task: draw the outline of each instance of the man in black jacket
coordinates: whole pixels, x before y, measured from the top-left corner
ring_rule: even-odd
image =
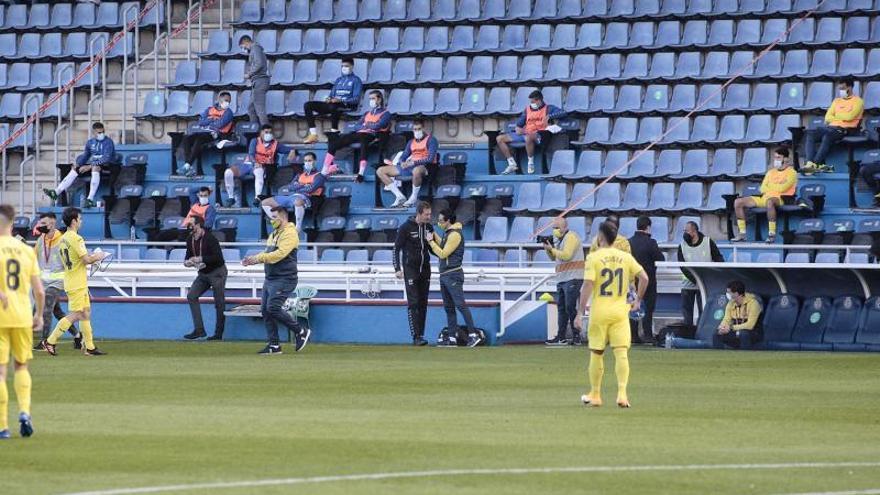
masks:
[[[691,220],[685,226],[683,234],[683,242],[679,245],[677,257],[679,262],[724,262],[724,257],[713,240],[699,231],[698,225]],[[685,325],[694,326],[694,304],[696,300],[698,307],[702,308],[702,302],[694,279],[686,269],[683,273],[683,286],[681,291],[682,309]]]
[[[651,219],[645,215],[637,218],[637,230],[629,240],[632,255],[643,268],[648,276],[649,282],[644,294],[644,315],[642,319],[642,335],[640,339],[638,330],[639,320],[630,320],[632,337],[633,342],[652,343],[654,339],[653,326],[653,314],[655,310],[657,297],[656,262],[665,260],[664,256],[657,243],[651,236]]]
[[[418,202],[416,215],[404,223],[398,231],[393,252],[393,263],[397,278],[405,280],[405,290],[408,306],[408,318],[414,346],[423,346],[427,344],[424,335],[428,298],[430,288],[431,268],[430,264],[431,248],[427,240],[427,233],[434,232],[431,223],[431,205],[426,202]]]
[[[188,228],[190,233],[188,237],[184,265],[188,267],[198,267],[198,274],[187,295],[194,327],[192,332],[184,336],[185,339],[192,340],[207,336],[204,326],[199,302],[199,298],[210,288],[213,292],[213,296],[216,313],[215,333],[207,340],[222,340],[225,323],[225,288],[227,277],[227,270],[220,245],[216,238],[205,228],[204,217],[192,216]]]

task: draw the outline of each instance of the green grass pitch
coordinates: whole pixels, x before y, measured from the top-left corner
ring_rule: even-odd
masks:
[[[378,479],[333,479],[308,483],[172,489],[155,493],[218,494],[542,494],[551,493],[786,494],[880,489],[880,356],[861,354],[634,350],[631,355],[630,411],[613,406],[616,388],[612,356],[606,356],[605,407],[584,409],[578,400],[586,388],[587,349],[548,349],[531,345],[468,349],[312,345],[299,355],[257,356],[258,343],[205,343],[109,342],[101,345],[110,355],[96,359],[80,356],[64,341],[57,359],[40,352],[33,363],[35,437],[15,438],[0,443],[0,492],[5,495],[84,492],[113,489],[378,473],[480,469],[485,472]],[[650,469],[610,472],[505,473],[512,468],[587,468],[599,466],[687,466],[685,470]],[[860,466],[762,466],[751,470],[694,465],[825,463],[874,463]],[[10,420],[17,407],[10,381]]]

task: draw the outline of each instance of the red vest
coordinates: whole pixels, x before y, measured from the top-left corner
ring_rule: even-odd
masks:
[[[218,108],[213,105],[209,108],[208,117],[213,120],[220,120],[226,111]],[[225,134],[230,133],[233,129],[233,122],[231,122],[224,127],[219,129],[219,133]]]
[[[548,107],[546,104],[538,110],[533,110],[530,105],[526,109],[526,121],[525,130],[527,134],[532,134],[546,129],[548,125]]]
[[[374,114],[372,111],[366,113],[364,117],[364,122],[365,126],[368,125],[378,123],[383,115],[388,111],[382,108],[382,111]],[[364,129],[358,132],[387,132],[391,130],[387,127],[380,129]]]
[[[265,142],[262,138],[257,138],[255,157],[254,157],[257,164],[266,165],[274,164],[275,162],[276,151],[278,146],[278,141],[273,139],[268,145]]]
[[[414,139],[410,141],[410,157],[415,163],[429,158],[428,153],[428,143],[431,138],[431,134],[426,134],[421,141]]]
[[[298,174],[297,181],[298,183],[305,186],[311,185],[319,174],[317,173],[307,174],[305,172]],[[309,195],[316,196],[320,196],[323,192],[323,187],[313,190]]]
[[[195,216],[199,216],[204,220],[206,220],[206,213],[210,205],[202,205],[199,203],[195,203],[197,204],[192,205],[186,218],[185,222],[191,218]],[[213,226],[208,226],[206,227],[210,228]]]

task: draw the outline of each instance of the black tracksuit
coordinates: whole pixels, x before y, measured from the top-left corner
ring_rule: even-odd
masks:
[[[431,270],[430,261],[431,250],[426,238],[426,232],[434,232],[431,224],[419,224],[415,222],[414,218],[410,218],[399,228],[394,246],[393,261],[395,271],[403,270],[408,308],[408,315],[411,334],[414,340],[422,339],[424,335],[428,298],[430,287]]]

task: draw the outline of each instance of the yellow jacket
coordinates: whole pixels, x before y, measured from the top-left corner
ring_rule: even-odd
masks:
[[[728,325],[732,331],[738,331],[743,330],[750,331],[754,329],[758,322],[760,314],[762,310],[761,304],[756,297],[750,293],[746,293],[742,304],[738,304],[732,300],[728,302],[722,324]]]
[[[864,101],[859,97],[854,95],[848,98],[835,98],[826,113],[824,121],[830,126],[846,128],[858,128],[864,109]]]
[[[797,172],[790,166],[782,170],[774,169],[769,169],[764,178],[760,187],[761,193],[766,197],[771,197],[792,196],[796,194],[797,180]]]

